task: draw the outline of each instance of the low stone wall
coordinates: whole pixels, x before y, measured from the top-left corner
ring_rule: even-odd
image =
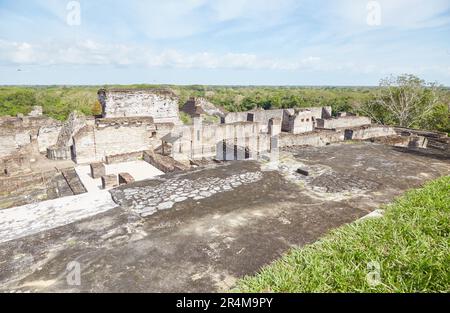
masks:
[[[53,147],[48,147],[47,150],[46,154],[48,159],[55,160],[66,160],[71,158],[71,152],[70,147],[64,146],[51,146]]]
[[[442,150],[450,151],[450,138],[427,138],[428,140],[428,147],[431,148]]]
[[[8,193],[19,189],[24,188],[31,186],[35,187],[42,186],[46,186],[48,181],[55,176],[56,171],[51,171],[40,173],[33,173],[14,177],[10,177],[0,178],[0,189],[1,193]]]
[[[16,155],[3,158],[0,159],[0,176],[10,176],[27,173],[31,172],[30,165],[30,159],[29,155],[20,154],[16,154]]]
[[[145,161],[163,172],[166,173],[177,171],[181,171],[188,170],[190,166],[187,166],[179,162],[168,156],[164,156],[159,154],[157,154],[152,151],[145,151],[143,154],[144,161]]]
[[[348,129],[345,130],[345,140],[364,140],[372,138],[390,136],[397,134],[394,128],[388,126],[378,125],[367,125],[369,126],[364,126],[356,128]]]
[[[280,147],[297,146],[323,146],[332,143],[339,142],[344,140],[344,131],[332,131],[322,130],[320,131],[315,131],[308,133],[298,134],[282,133],[280,136],[279,145]]]
[[[111,164],[125,162],[140,160],[143,158],[143,152],[145,151],[137,151],[139,152],[135,152],[106,156],[106,164]]]
[[[427,148],[428,141],[426,137],[414,135],[410,136],[390,135],[392,136],[379,137],[371,138],[370,141],[373,142],[397,147],[414,148],[423,148],[421,149]]]
[[[398,135],[405,136],[410,136],[414,135],[426,138],[427,142],[427,147],[429,148],[441,150],[448,151],[450,150],[450,139],[446,133],[442,132],[435,132],[422,130],[418,130],[405,128],[396,127],[395,130]]]
[[[346,116],[342,117],[327,119],[317,119],[316,121],[316,125],[318,128],[331,129],[346,128],[357,127],[371,124],[371,119],[367,117],[359,116]]]

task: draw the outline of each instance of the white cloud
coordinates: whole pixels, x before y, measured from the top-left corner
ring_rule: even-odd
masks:
[[[228,53],[222,54],[207,52],[184,53],[173,49],[167,49],[158,52],[151,49],[138,46],[115,44],[104,44],[90,40],[78,41],[72,44],[64,45],[54,42],[35,44],[24,42],[10,42],[0,39],[0,62],[20,65],[24,64],[53,65],[132,65],[152,67],[185,68],[214,69],[246,69],[255,70],[259,69],[276,70],[292,70],[307,69],[320,64],[320,58],[311,56],[306,58],[288,59],[279,59],[264,57],[248,53]]]

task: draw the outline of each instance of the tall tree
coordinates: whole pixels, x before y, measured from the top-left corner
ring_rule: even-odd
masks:
[[[362,111],[376,121],[383,124],[394,124],[403,127],[423,127],[425,123],[437,108],[440,104],[439,92],[441,88],[437,83],[427,83],[423,80],[411,74],[404,74],[397,77],[391,76],[380,81],[380,87],[376,90],[375,100],[360,108]]]

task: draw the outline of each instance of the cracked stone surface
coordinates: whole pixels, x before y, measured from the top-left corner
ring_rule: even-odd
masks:
[[[242,185],[258,182],[262,177],[262,172],[244,172],[221,178],[217,177],[199,178],[194,180],[183,178],[172,178],[156,186],[143,186],[127,188],[119,190],[113,190],[112,193],[114,198],[121,206],[129,208],[133,212],[140,215],[142,217],[146,217],[154,214],[159,211],[171,209],[176,204],[191,199],[195,201],[210,197],[218,193],[228,192]]]
[[[0,243],[0,292],[206,292],[225,291],[232,287],[237,279],[255,273],[263,266],[273,261],[293,247],[300,247],[316,241],[332,229],[356,220],[378,209],[381,205],[392,201],[394,197],[437,177],[450,174],[450,158],[416,152],[375,144],[358,144],[340,144],[317,148],[296,147],[284,150],[287,159],[282,159],[281,167],[295,161],[311,173],[309,178],[290,179],[290,170],[271,170],[269,165],[253,162],[230,162],[214,168],[168,174],[156,179],[138,182],[115,189],[111,192],[120,206],[61,226]],[[174,203],[172,208],[149,213],[152,217],[142,218],[134,210],[144,210],[147,204],[135,202],[130,208],[124,199],[126,190],[130,190],[127,196],[130,201],[144,188],[149,192],[148,200],[157,205],[170,201]],[[72,261],[80,262],[81,269],[81,284],[73,287],[67,284],[67,264]],[[224,188],[218,183],[243,173],[261,173],[261,178],[253,183],[242,183],[240,179]],[[196,187],[194,198],[176,193],[190,183],[208,182],[218,178],[215,184]],[[168,199],[156,195],[152,190],[165,187]],[[312,187],[333,186],[341,183],[346,191],[331,188],[316,190]],[[179,186],[171,186],[171,180],[188,181]],[[353,191],[354,187],[345,185],[353,179],[360,192]],[[201,192],[211,193],[213,189],[216,193],[207,197],[202,197]],[[52,212],[44,215],[46,221],[51,221]],[[144,194],[139,199],[146,199]]]

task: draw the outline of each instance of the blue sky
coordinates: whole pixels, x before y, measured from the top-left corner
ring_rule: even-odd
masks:
[[[380,0],[376,1],[356,0],[174,0],[157,1],[87,0],[72,1],[60,0],[0,0],[0,84],[118,84],[143,83],[262,85],[377,85],[380,79],[391,74],[409,73],[450,86],[450,0]],[[77,3],[81,9],[78,16]]]

